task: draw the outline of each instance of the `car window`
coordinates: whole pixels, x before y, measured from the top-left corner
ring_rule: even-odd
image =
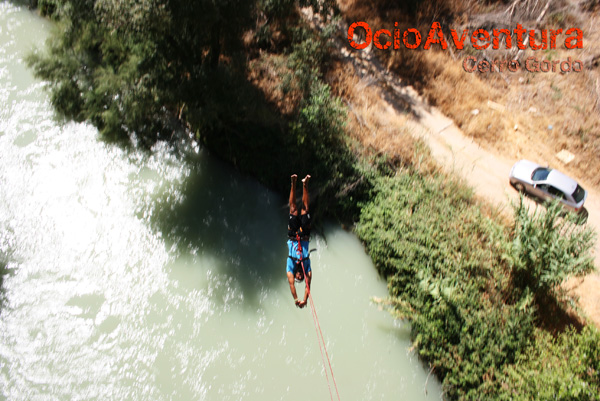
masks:
[[[572,195],[576,203],[577,202],[578,203],[582,201],[585,195],[585,191],[581,186],[577,185],[576,189]]]
[[[547,191],[552,195],[560,199],[566,199],[566,197],[564,193],[558,189],[552,186],[548,186]]]
[[[548,176],[551,169],[541,167],[536,169],[535,169],[532,175],[532,180],[535,181],[539,181],[547,179]]]

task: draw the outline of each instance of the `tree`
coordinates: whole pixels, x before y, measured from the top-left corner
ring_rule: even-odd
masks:
[[[595,233],[587,227],[580,225],[580,216],[570,213],[566,214],[559,201],[550,204],[545,211],[539,208],[531,214],[521,198],[519,203],[515,208],[515,222],[513,227],[511,253],[509,260],[512,270],[514,286],[518,289],[532,293],[538,302],[560,295],[560,284],[568,277],[585,275],[594,269],[593,258],[590,253],[595,241]]]
[[[241,58],[235,54],[241,50],[241,33],[251,27],[254,2],[239,0],[202,0],[191,2],[178,0],[56,0],[61,18],[59,33],[53,38],[49,54],[32,56],[30,60],[39,76],[51,82],[52,100],[57,109],[69,118],[92,121],[106,138],[127,139],[134,134],[147,147],[165,135],[169,121],[180,115],[184,104],[193,105],[202,108],[206,103],[217,102],[205,88],[228,75],[217,71],[227,59],[224,69],[243,69],[243,63],[234,63]]]

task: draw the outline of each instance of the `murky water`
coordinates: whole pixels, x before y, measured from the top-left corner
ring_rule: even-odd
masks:
[[[164,146],[157,146],[152,154],[129,153],[98,141],[94,127],[59,121],[54,115],[42,83],[33,78],[22,57],[43,44],[51,25],[17,4],[0,1],[0,275],[0,398],[10,400],[327,400],[330,396],[310,310],[295,308],[285,277],[286,200],[210,158],[202,149],[191,149],[183,156]],[[324,235],[313,238],[313,297],[342,400],[440,400],[440,387],[409,349],[409,326],[397,322],[370,302],[371,296],[386,297],[386,287],[355,237],[333,226],[325,226]]]

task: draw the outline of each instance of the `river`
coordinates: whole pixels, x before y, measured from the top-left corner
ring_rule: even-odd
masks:
[[[203,148],[187,146],[184,151],[158,144],[150,153],[127,151],[99,140],[97,131],[90,125],[63,121],[53,112],[44,83],[34,78],[23,60],[34,48],[42,48],[52,25],[16,2],[1,1],[0,6],[0,266],[0,400],[327,400],[334,383],[328,384],[310,309],[295,308],[285,276],[286,200],[209,156]],[[386,297],[386,287],[356,237],[334,225],[324,224],[324,229],[312,239],[313,297],[341,400],[437,400],[442,397],[439,383],[411,350],[409,324],[398,322],[371,302],[371,297]]]

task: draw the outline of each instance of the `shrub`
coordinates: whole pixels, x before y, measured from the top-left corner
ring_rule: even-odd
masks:
[[[322,181],[320,201],[324,203],[332,215],[339,218],[345,218],[357,215],[358,206],[356,200],[356,193],[361,185],[365,183],[357,166],[357,160],[345,141],[344,128],[346,117],[346,110],[340,99],[331,95],[329,86],[316,79],[312,80],[308,97],[302,101],[298,115],[290,125],[290,132],[294,142],[292,145],[296,151],[295,155],[297,159],[295,164],[300,171],[310,171]],[[364,192],[364,187],[359,190]]]
[[[515,225],[511,231],[484,215],[473,201],[469,189],[443,175],[425,178],[405,169],[393,175],[374,178],[374,196],[364,204],[356,231],[382,275],[387,278],[391,297],[388,303],[395,315],[411,322],[413,339],[419,353],[438,375],[449,399],[472,400],[554,399],[569,400],[598,399],[599,373],[599,333],[589,326],[579,334],[571,328],[556,339],[536,326],[538,322],[538,294],[555,297],[557,285],[568,275],[584,273],[590,269],[589,249],[593,235],[587,229],[571,224],[572,215],[561,217],[560,205],[552,205],[547,212],[528,213],[522,202],[515,210]],[[515,280],[524,285],[515,288]]]
[[[483,395],[481,391],[495,381],[496,375],[527,346],[533,329],[534,313],[530,300],[525,299],[515,305],[502,302],[502,288],[493,287],[503,282],[498,268],[504,235],[502,227],[485,217],[473,203],[470,189],[443,175],[426,179],[405,170],[395,176],[376,179],[374,200],[364,205],[357,231],[380,271],[388,280],[393,307],[396,314],[411,321],[414,339],[420,355],[428,361],[441,379],[450,399],[481,399]]]
[[[600,400],[600,334],[594,326],[586,326],[580,334],[571,329],[555,337],[545,331],[537,331],[535,340],[527,351],[519,355],[515,364],[507,366],[499,380],[502,384],[504,391],[498,395],[498,399],[530,400],[530,399],[570,401],[575,400],[587,401]]]
[[[529,291],[534,294],[536,300],[540,302],[560,296],[560,285],[568,276],[579,276],[589,273],[594,269],[593,258],[590,253],[595,239],[595,233],[587,227],[579,225],[579,217],[571,213],[565,213],[558,201],[553,203],[545,210],[538,207],[532,214],[521,199],[515,210],[515,221],[511,235],[512,241],[509,261],[511,266],[513,282],[518,295]]]

